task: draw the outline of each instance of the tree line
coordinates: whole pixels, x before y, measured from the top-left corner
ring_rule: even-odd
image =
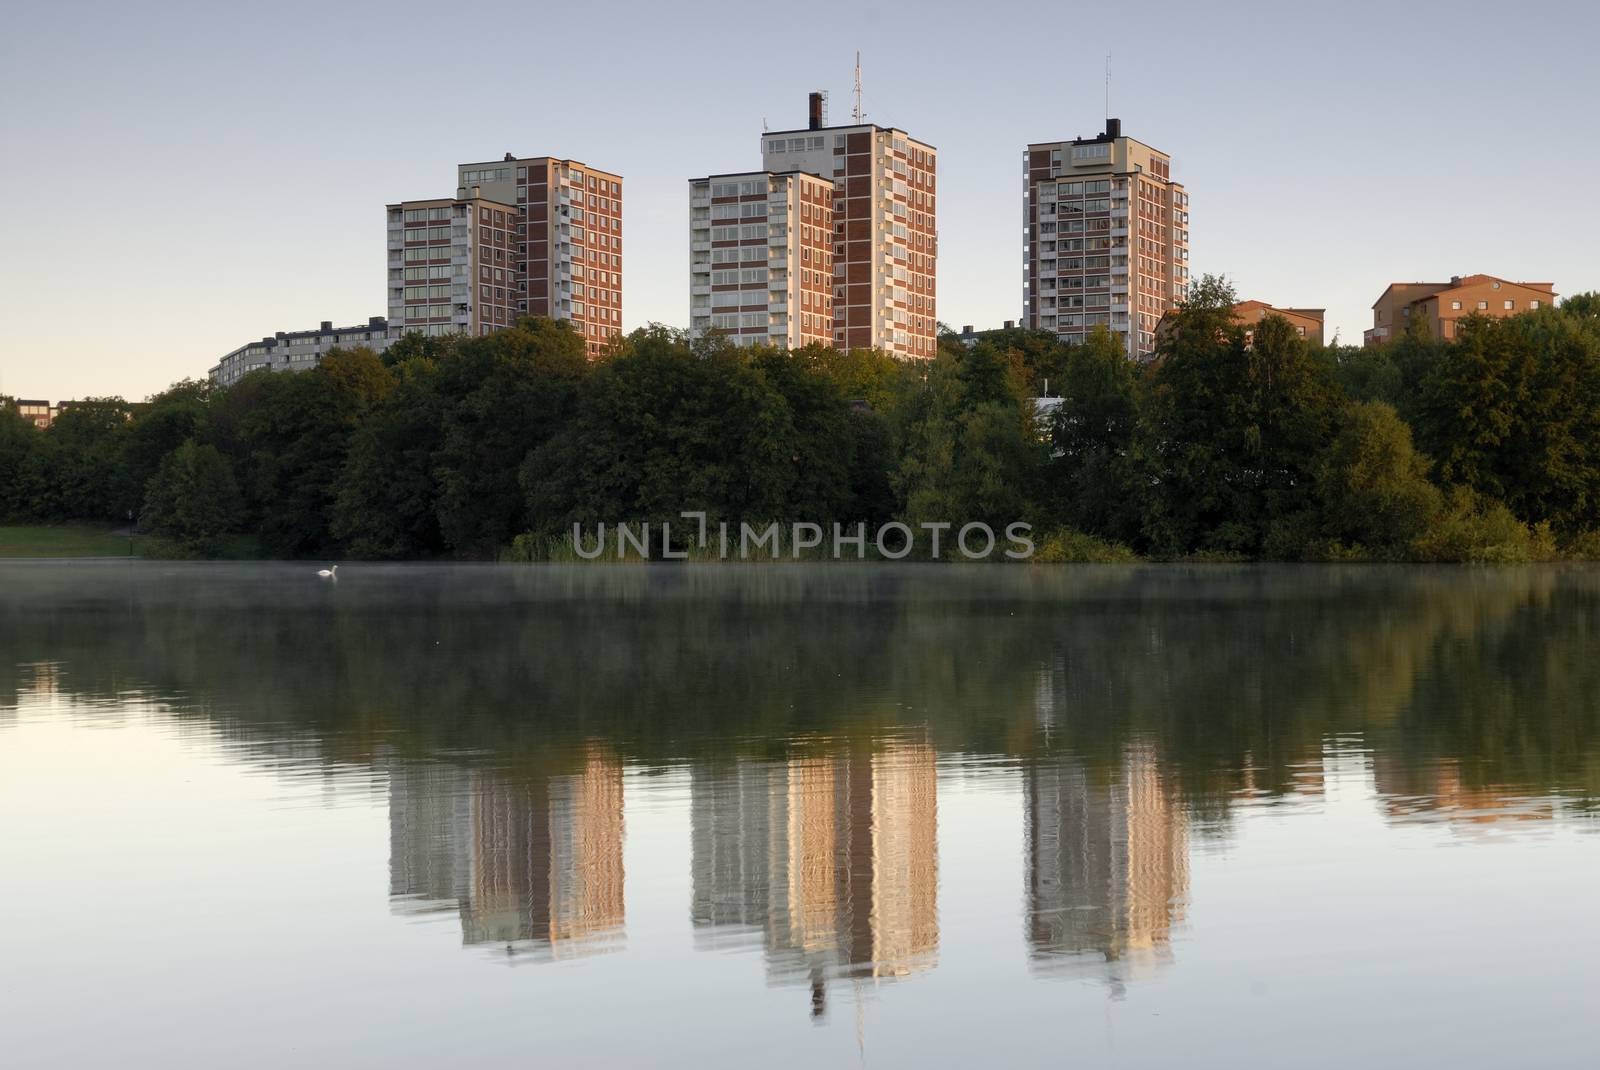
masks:
[[[1104,330],[1073,347],[1042,331],[992,331],[970,347],[945,334],[934,361],[905,364],[876,351],[745,348],[652,325],[619,340],[596,362],[566,325],[536,318],[484,338],[407,336],[380,355],[366,349],[337,350],[304,374],[253,373],[230,387],[186,380],[136,406],[114,397],[74,403],[44,432],[0,405],[0,516],[12,522],[133,521],[179,554],[214,555],[231,533],[249,533],[264,556],[403,559],[547,556],[577,524],[675,521],[683,510],[703,510],[712,522],[937,523],[1033,524],[1042,560],[1196,559],[1506,561],[1595,555],[1600,538],[1600,295],[1504,319],[1468,318],[1453,342],[1429,338],[1422,322],[1383,347],[1312,346],[1279,317],[1245,328],[1230,317],[1235,295],[1224,280],[1206,277],[1164,327],[1152,361],[1136,365]],[[1042,417],[1034,399],[1047,389],[1060,403]]]

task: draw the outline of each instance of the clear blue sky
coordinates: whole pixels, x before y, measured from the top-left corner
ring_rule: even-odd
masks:
[[[1171,153],[1192,197],[1194,269],[1229,274],[1244,297],[1329,309],[1330,328],[1356,341],[1386,283],[1478,272],[1554,282],[1562,294],[1599,288],[1600,78],[1591,53],[1600,21],[1594,5],[1166,3],[1121,4],[1117,26],[1069,3],[817,3],[801,8],[744,3],[397,3],[29,3],[9,9],[0,48],[0,183],[10,218],[0,270],[0,392],[55,399],[113,393],[139,398],[185,376],[201,376],[224,351],[274,330],[360,322],[385,310],[385,202],[452,193],[455,163],[517,153],[573,156],[625,175],[625,327],[686,321],[688,177],[756,167],[763,117],[776,129],[804,125],[807,91],[828,88],[835,123],[848,117],[854,49],[862,50],[867,118],[908,130],[940,147],[940,320],[988,326],[1019,316],[1021,299],[1020,156],[1027,142],[1097,133],[1104,115],[1102,54],[1114,51],[1112,107],[1127,133]]]

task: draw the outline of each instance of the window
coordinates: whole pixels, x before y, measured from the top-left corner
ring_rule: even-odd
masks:
[[[1452,310],[1462,310],[1462,302],[1459,300],[1453,300],[1451,303]]]
[[[1478,301],[1477,304],[1477,309],[1482,310],[1488,310],[1488,301]]]
[[[1504,310],[1514,310],[1515,305],[1513,300],[1504,300],[1503,304]]]

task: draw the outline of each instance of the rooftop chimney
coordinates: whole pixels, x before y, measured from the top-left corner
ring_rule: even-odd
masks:
[[[1014,329],[1015,325],[1015,321],[1011,320],[1005,320],[1003,323],[1003,329],[1008,330]]]
[[[333,329],[332,321],[321,321],[320,326],[320,333],[330,333]]]
[[[1117,138],[1122,136],[1120,119],[1116,118],[1108,118],[1106,121],[1106,136],[1109,138]]]
[[[963,326],[961,334],[966,335],[971,335],[975,333],[973,325],[969,324]]]
[[[512,152],[506,152],[503,158],[503,162],[513,162],[516,158]]]
[[[823,93],[814,91],[809,94],[809,122],[808,129],[813,130],[819,130],[823,128],[823,103],[824,97]]]

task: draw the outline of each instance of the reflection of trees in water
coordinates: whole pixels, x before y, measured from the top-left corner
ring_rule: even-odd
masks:
[[[921,726],[938,750],[1027,756],[1069,753],[1102,774],[1119,768],[1130,744],[1146,740],[1188,809],[1208,824],[1223,821],[1236,793],[1288,793],[1315,776],[1326,739],[1353,736],[1410,768],[1452,760],[1464,788],[1594,794],[1600,660],[1592,656],[1600,577],[1585,569],[839,567],[367,568],[332,585],[313,582],[306,566],[75,566],[10,568],[0,614],[0,702],[14,704],[42,663],[55,666],[61,692],[100,702],[141,690],[244,741],[307,733],[336,761],[374,761],[391,752],[513,765],[597,739],[626,761],[787,756],[793,737],[818,734],[863,742],[903,725]]]

